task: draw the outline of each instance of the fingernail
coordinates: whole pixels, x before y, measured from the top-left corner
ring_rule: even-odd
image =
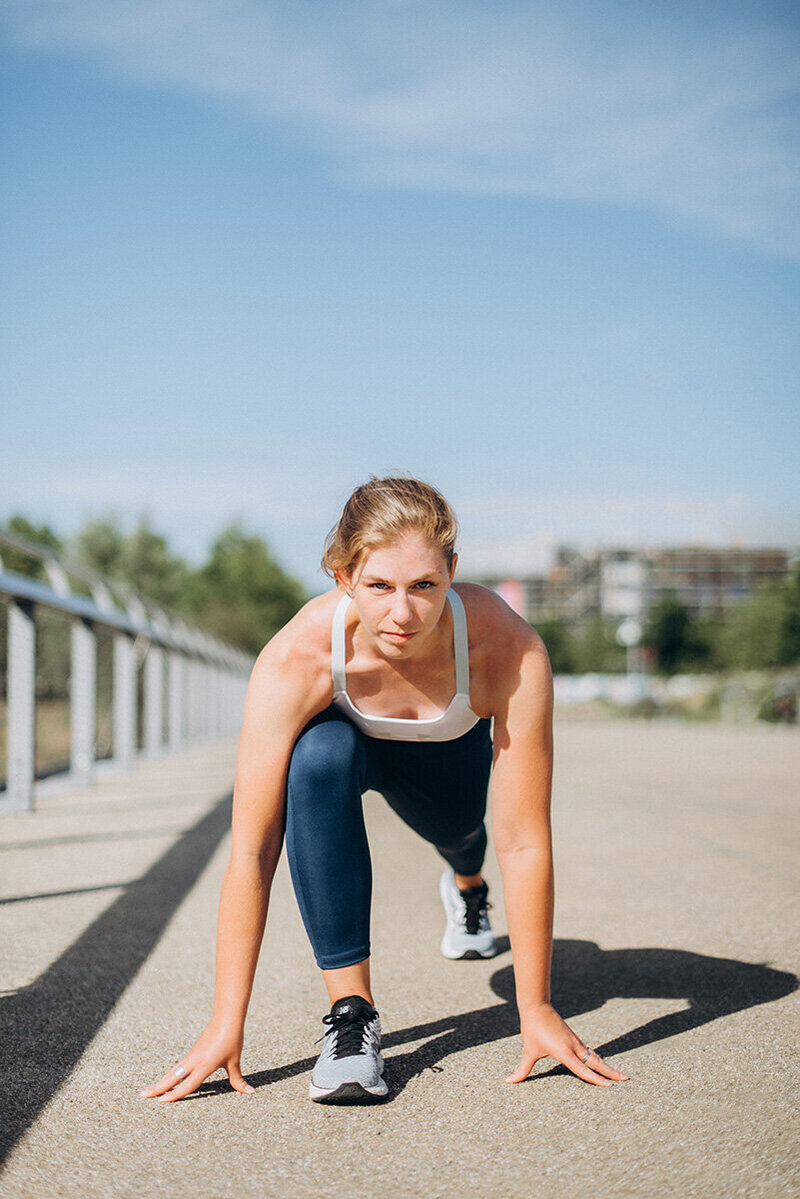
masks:
[[[142,1090],[140,1093],[140,1097],[145,1098],[149,1097],[148,1096],[148,1090]]]
[[[245,1088],[245,1092],[248,1093],[255,1093],[255,1088],[248,1084]]]

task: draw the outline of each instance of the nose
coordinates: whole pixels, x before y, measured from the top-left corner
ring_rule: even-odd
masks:
[[[402,590],[398,590],[395,595],[391,611],[391,615],[394,623],[400,627],[407,625],[413,621],[413,613],[407,593]]]

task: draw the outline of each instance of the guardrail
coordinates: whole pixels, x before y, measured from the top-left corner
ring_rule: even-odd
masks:
[[[0,596],[8,600],[7,765],[5,790],[0,790],[0,812],[32,810],[40,783],[35,777],[36,673],[36,611],[40,606],[66,615],[71,623],[69,691],[70,767],[58,777],[80,786],[90,783],[96,771],[97,629],[109,629],[113,637],[112,697],[113,756],[102,768],[129,770],[140,756],[151,758],[233,733],[240,727],[245,693],[253,660],[247,655],[164,611],[131,589],[57,557],[52,551],[14,535],[0,532],[0,548],[11,547],[43,562],[48,585],[0,568]],[[143,668],[143,749],[138,751],[137,671]],[[70,576],[81,580],[91,592],[91,598],[72,591]]]

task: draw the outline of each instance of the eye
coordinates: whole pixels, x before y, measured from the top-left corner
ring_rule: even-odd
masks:
[[[416,584],[417,589],[426,590],[430,589],[435,588],[436,584],[432,581],[428,580],[423,580]]]
[[[381,591],[389,589],[389,584],[382,582],[373,582],[368,585],[370,590],[377,590]]]

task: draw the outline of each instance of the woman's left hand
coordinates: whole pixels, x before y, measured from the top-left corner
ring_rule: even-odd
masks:
[[[628,1080],[628,1076],[609,1065],[593,1050],[586,1057],[588,1048],[549,1004],[543,1004],[521,1015],[521,1028],[523,1040],[523,1052],[517,1069],[505,1081],[509,1083],[519,1083],[526,1079],[537,1061],[548,1056],[558,1061],[578,1077],[597,1086],[611,1086],[614,1081]]]

